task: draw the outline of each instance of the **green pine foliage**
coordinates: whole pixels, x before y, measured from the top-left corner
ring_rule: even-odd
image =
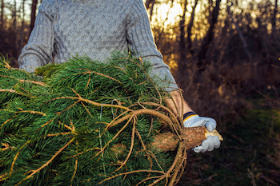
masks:
[[[87,57],[74,57],[64,64],[57,65],[51,64],[37,69],[37,74],[44,77],[39,77],[21,70],[12,68],[8,65],[8,61],[3,58],[0,61],[0,170],[0,183],[7,186],[14,185],[54,185],[58,186],[73,185],[104,185],[108,186],[127,185],[148,185],[161,178],[168,169],[175,158],[168,153],[161,152],[148,145],[153,141],[153,136],[159,133],[161,129],[160,118],[146,112],[147,110],[155,111],[164,114],[160,109],[163,105],[162,98],[169,95],[160,87],[169,85],[160,85],[158,80],[150,78],[151,64],[129,55],[115,53],[104,63],[94,61]],[[156,185],[163,185],[167,182],[165,178],[159,181]]]

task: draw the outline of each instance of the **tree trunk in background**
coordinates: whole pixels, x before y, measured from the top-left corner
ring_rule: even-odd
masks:
[[[152,20],[153,10],[155,3],[156,3],[155,0],[146,0],[145,5],[145,6],[147,10],[150,9],[150,14],[149,12],[150,16],[150,22]]]
[[[147,10],[148,9],[149,9],[151,4],[156,0],[146,0],[145,5]]]
[[[211,20],[211,13],[213,5],[213,0],[208,0],[208,14],[209,12],[208,20],[209,24]]]
[[[238,24],[235,20],[231,11],[230,12],[230,8],[231,6],[228,7],[228,12],[235,26],[235,28],[237,31],[242,42],[243,46],[243,47],[247,55],[248,59],[252,66],[253,68],[253,63],[251,54],[248,48],[247,42],[246,41],[240,28]]]
[[[221,34],[222,38],[226,38],[228,32],[229,24],[230,26],[230,22],[229,19],[230,21],[229,14],[229,6],[227,6],[226,13],[227,13],[225,18],[224,21],[224,26],[223,26]],[[230,0],[227,0],[226,3],[228,5]]]
[[[19,53],[21,53],[23,45],[24,33],[24,28],[25,24],[24,20],[25,14],[25,7],[24,9],[25,0],[22,0],[22,20],[21,27],[20,38],[20,42]]]
[[[181,19],[179,23],[180,31],[180,37],[179,46],[180,60],[178,66],[179,64],[179,71],[184,72],[187,68],[187,64],[186,66],[187,60],[187,55],[185,39],[185,17],[187,9],[187,0],[184,0],[182,10],[183,8],[183,13],[181,17]]]
[[[0,28],[2,31],[4,24],[4,0],[1,0],[1,23]]]
[[[15,54],[13,54],[17,57],[18,56],[19,46],[18,48],[17,33],[17,9],[16,0],[14,0],[14,6],[12,14],[13,21],[14,37],[14,38]]]
[[[212,12],[210,26],[204,38],[200,49],[197,55],[197,64],[199,71],[200,72],[204,71],[206,67],[206,65],[210,62],[205,60],[206,59],[206,55],[209,47],[214,37],[214,32],[215,25],[217,22],[219,13],[220,5],[221,0],[216,0],[216,5],[213,10]]]
[[[192,41],[191,38],[192,34],[192,30],[195,14],[195,10],[198,3],[198,0],[195,0],[195,4],[194,4],[190,19],[187,29],[187,46],[188,50],[191,55],[192,57],[193,55]]]
[[[279,38],[277,34],[276,22],[277,18],[278,8],[278,0],[275,0],[274,9],[272,13],[271,23],[272,27],[271,37],[271,44],[273,47],[275,52],[277,53],[279,50]],[[269,60],[268,61],[269,66],[268,69],[268,73],[272,73],[273,69],[272,65],[275,64],[279,64],[279,60],[278,56],[273,58],[273,57]]]
[[[152,20],[153,12],[154,6],[155,4],[155,0],[153,0],[150,10],[150,20]]]
[[[275,36],[276,34],[276,18],[278,10],[278,6],[277,3],[278,5],[278,0],[275,0],[274,9],[271,23],[272,25],[272,35]]]
[[[31,17],[30,30],[30,34],[28,35],[30,35],[33,29],[35,24],[36,12],[37,8],[38,0],[32,0],[31,11]]]

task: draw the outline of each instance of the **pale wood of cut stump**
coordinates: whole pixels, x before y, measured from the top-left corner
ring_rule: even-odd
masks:
[[[206,138],[205,137],[205,127],[192,127],[190,128],[186,128],[182,129],[181,137],[183,141],[183,142],[187,147],[187,149],[193,148],[200,145]],[[151,145],[152,147],[164,152],[171,151],[175,151],[177,147],[180,140],[179,139],[177,135],[171,132],[167,132],[165,133],[164,133],[154,136],[155,140],[153,141]]]
[[[154,141],[151,143],[150,148],[152,148],[162,152],[175,151],[178,146],[180,140],[178,136],[175,134],[171,132],[165,132],[167,133],[162,133],[154,136]],[[201,145],[202,141],[206,139],[205,134],[205,127],[192,127],[190,128],[186,128],[182,129],[181,137],[183,141],[184,144],[186,145],[187,149],[193,148],[197,146]],[[126,148],[126,146],[122,144],[118,143],[120,144],[115,144],[111,149],[117,154],[122,154]]]

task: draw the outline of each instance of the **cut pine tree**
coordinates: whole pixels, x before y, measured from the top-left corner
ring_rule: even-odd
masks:
[[[182,129],[181,122],[164,104],[163,98],[170,96],[163,89],[169,84],[149,76],[152,66],[139,58],[135,58],[130,55],[115,53],[104,63],[94,61],[86,57],[75,57],[64,64],[56,65],[51,64],[37,69],[37,75],[44,76],[42,78],[22,70],[11,68],[7,60],[1,58],[0,65],[0,181],[3,185],[94,185],[122,185],[173,185],[178,181],[183,170],[186,165],[187,149],[199,145],[205,138],[205,128]],[[167,123],[167,127],[162,127],[162,122]]]

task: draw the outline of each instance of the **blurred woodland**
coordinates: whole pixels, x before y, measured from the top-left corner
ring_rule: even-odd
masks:
[[[160,3],[167,3],[172,7],[175,3],[179,3],[183,10],[175,24],[164,24],[164,22],[157,22],[155,6],[161,2],[151,0],[147,0],[146,3],[152,22],[155,40],[159,49],[163,54],[165,62],[169,64],[175,77],[177,82],[184,91],[184,96],[189,102],[194,109],[205,115],[212,115],[217,118],[230,114],[237,115],[235,106],[239,108],[241,103],[234,98],[242,96],[250,96],[253,94],[260,94],[272,91],[274,96],[278,98],[279,94],[277,88],[279,86],[280,66],[279,57],[280,44],[279,29],[280,29],[278,9],[278,0],[264,0],[260,1],[254,0],[184,0],[176,1],[166,0]],[[275,100],[269,103],[279,105],[279,100]]]
[[[273,90],[278,97],[277,87],[280,81],[279,75],[280,65],[279,61],[280,39],[279,33],[280,29],[279,21],[280,17],[278,13],[278,0],[222,0],[144,0],[149,15],[156,44],[164,56],[164,60],[171,68],[172,72],[175,77],[177,82],[184,91],[184,95],[193,108],[204,115],[211,115],[219,119],[227,112],[234,114],[234,108],[235,97],[241,94],[246,95],[269,89]],[[12,66],[18,67],[17,60],[23,47],[27,42],[34,25],[36,13],[41,0],[1,0],[0,33],[0,51],[4,56],[8,55],[12,59]],[[170,21],[170,12],[175,5],[182,7],[177,16]],[[164,5],[169,8],[165,14],[160,14],[158,10]],[[280,104],[275,102],[271,104]]]
[[[280,78],[280,17],[278,0],[144,0],[151,23],[155,41],[164,58],[165,63],[169,65],[176,81],[182,89],[184,97],[195,111],[201,115],[215,118],[218,123],[218,130],[227,135],[228,126],[239,120],[245,121],[251,110],[262,108],[267,109],[278,110],[278,121],[280,102],[279,96]],[[12,66],[18,67],[17,59],[33,28],[37,10],[41,0],[0,0],[0,53],[12,59]],[[278,151],[271,153],[269,162],[274,161],[269,166],[274,172],[270,174],[262,173],[262,167],[259,175],[254,177],[253,169],[245,168],[246,176],[252,184],[256,185],[258,179],[264,181],[265,185],[278,185],[280,176],[280,135],[273,134],[276,139],[269,143],[278,145]],[[192,170],[198,174],[187,175],[192,178],[192,181],[182,179],[189,184],[212,180],[217,173],[211,173],[207,179],[203,179],[200,171]],[[170,19],[171,9],[179,5],[178,15]],[[169,7],[164,15],[160,13],[161,6]],[[248,143],[235,135],[234,139],[242,143]],[[220,184],[231,185],[224,182]],[[223,153],[227,150],[225,146]],[[224,166],[232,166],[228,164]]]

